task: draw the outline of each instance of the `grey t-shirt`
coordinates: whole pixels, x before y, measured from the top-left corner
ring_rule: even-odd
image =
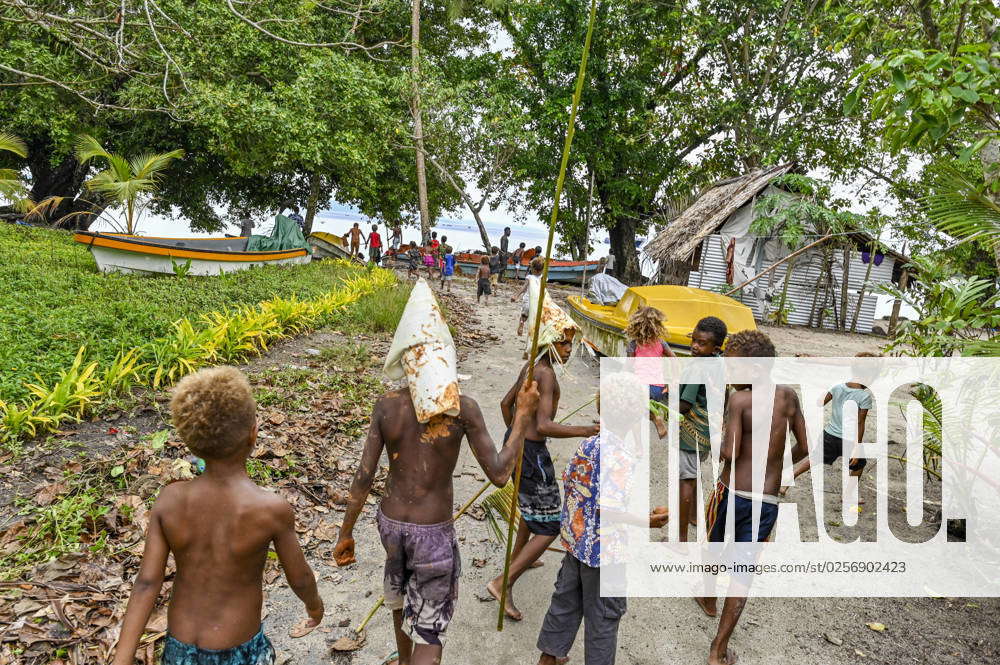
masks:
[[[872,393],[866,388],[852,388],[844,384],[838,384],[829,391],[832,396],[831,405],[831,417],[824,430],[828,433],[839,438],[843,439],[843,414],[844,404],[849,400],[856,401],[858,410],[870,410],[872,406]]]

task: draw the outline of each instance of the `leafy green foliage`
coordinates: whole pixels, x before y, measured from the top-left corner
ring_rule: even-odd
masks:
[[[916,319],[902,322],[893,341],[887,349],[900,355],[915,356],[996,355],[1000,350],[1000,297],[992,280],[974,277],[957,277],[949,264],[940,258],[913,258],[913,268],[919,273],[920,282],[904,292],[894,287],[884,287],[885,291],[914,308],[918,314]]]

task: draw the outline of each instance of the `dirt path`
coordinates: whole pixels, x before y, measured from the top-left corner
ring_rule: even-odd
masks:
[[[810,663],[983,663],[995,661],[1000,649],[1000,602],[993,599],[759,599],[750,601],[732,644],[745,664],[804,661]],[[269,590],[267,628],[283,662],[376,665],[395,650],[390,613],[381,608],[368,626],[366,643],[358,652],[329,655],[330,644],[362,619],[381,593],[383,553],[374,525],[375,505],[367,505],[355,531],[358,563],[341,570],[318,559],[312,560],[328,610],[324,628],[296,641],[287,637],[287,630],[302,617],[301,605],[286,586],[278,584]],[[536,636],[548,604],[561,555],[547,552],[544,567],[527,572],[516,589],[515,599],[526,618],[520,623],[508,622],[503,633],[496,632],[497,604],[485,594],[485,583],[502,567],[503,551],[490,537],[485,523],[469,516],[456,523],[464,567],[456,616],[449,629],[444,662],[466,664],[537,663]],[[630,599],[629,610],[620,628],[618,664],[703,663],[716,626],[688,599]],[[481,311],[482,326],[500,337],[479,349],[460,351],[459,373],[470,377],[462,381],[462,391],[479,401],[495,439],[504,433],[498,405],[521,364],[522,341],[514,336],[519,306],[507,298],[498,298]],[[846,355],[871,344],[870,338],[840,339],[835,335],[813,337],[797,332],[789,340],[776,339],[782,354]],[[599,383],[596,364],[575,357],[562,380],[561,413],[567,413],[589,399]],[[485,478],[468,449],[461,456],[454,477],[456,508],[478,490]],[[579,442],[565,439],[551,444],[556,470],[561,470]],[[459,279],[455,284],[457,296],[474,302],[468,281]],[[591,405],[572,418],[574,422],[586,422],[597,415]],[[572,662],[583,664],[582,633],[571,653]],[[868,629],[866,622],[881,622],[888,627],[882,634]],[[794,348],[811,342],[812,348]]]

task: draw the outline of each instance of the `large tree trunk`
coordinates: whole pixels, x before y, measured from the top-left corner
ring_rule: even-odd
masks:
[[[491,251],[491,242],[484,223],[479,213],[479,209],[473,206],[469,206],[477,225],[485,250],[488,255]]]
[[[416,171],[422,244],[428,243],[430,236],[430,225],[426,178],[420,92],[420,24],[421,0],[412,0],[411,29],[411,67],[412,89],[412,112],[414,124],[414,139],[416,147]]]
[[[611,244],[611,251],[615,258],[615,271],[619,279],[623,282],[631,285],[640,284],[642,278],[635,244],[636,234],[636,224],[633,218],[619,218],[610,228],[609,232]]]
[[[86,192],[83,188],[89,169],[86,165],[81,165],[73,156],[68,155],[55,166],[50,161],[52,145],[46,140],[29,143],[29,154],[28,167],[31,174],[31,183],[30,198],[37,203],[54,197],[63,199],[60,203],[47,209],[45,221],[50,224],[55,224],[77,230],[87,230],[107,206],[99,196]]]
[[[306,205],[306,212],[304,220],[304,234],[307,238],[311,233],[318,206],[321,184],[321,176],[313,172],[310,176],[310,189]]]

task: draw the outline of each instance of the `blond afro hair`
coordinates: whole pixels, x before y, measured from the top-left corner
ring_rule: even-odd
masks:
[[[182,379],[175,388],[170,405],[173,424],[190,450],[198,456],[208,460],[226,458],[247,445],[256,423],[256,404],[246,377],[240,370],[229,366],[220,366],[201,370]]]
[[[640,344],[646,344],[662,338],[665,333],[664,323],[665,319],[663,313],[654,307],[644,306],[639,308],[629,316],[625,332],[629,339],[633,340]]]

